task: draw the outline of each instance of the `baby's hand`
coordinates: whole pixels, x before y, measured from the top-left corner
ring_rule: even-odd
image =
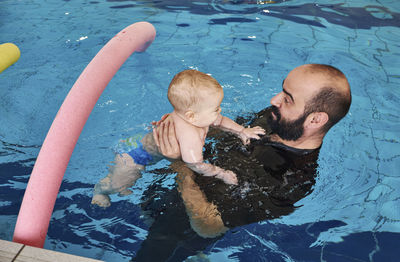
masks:
[[[260,139],[259,135],[263,135],[265,134],[265,130],[262,128],[258,126],[251,128],[244,128],[239,134],[240,139],[241,139],[244,145],[249,144],[250,140],[250,138],[259,139]]]
[[[214,177],[216,177],[222,180],[227,184],[237,185],[238,183],[238,181],[235,173],[229,170],[222,170]]]

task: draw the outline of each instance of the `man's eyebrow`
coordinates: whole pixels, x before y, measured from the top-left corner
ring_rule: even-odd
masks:
[[[283,88],[285,80],[287,80],[285,79],[287,78],[283,79],[282,84],[282,89],[284,93],[290,97],[293,103],[294,103],[294,100],[292,95]]]
[[[294,103],[294,100],[292,95],[283,88],[282,87],[283,92],[290,97],[293,103]]]

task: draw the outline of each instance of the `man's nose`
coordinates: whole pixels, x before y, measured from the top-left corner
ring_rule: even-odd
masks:
[[[279,108],[281,104],[282,98],[282,92],[279,93],[272,98],[270,102],[271,104],[271,105],[275,106]]]

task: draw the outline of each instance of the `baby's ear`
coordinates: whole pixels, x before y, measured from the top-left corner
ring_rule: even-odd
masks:
[[[189,111],[186,111],[184,115],[185,115],[185,117],[188,121],[192,123],[193,122],[195,121],[195,113],[191,110],[187,110]]]

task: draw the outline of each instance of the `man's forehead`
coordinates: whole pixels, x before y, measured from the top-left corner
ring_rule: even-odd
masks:
[[[282,85],[283,92],[289,96],[295,101],[304,100],[308,100],[308,98],[312,97],[314,93],[318,91],[323,84],[324,80],[321,76],[315,74],[311,74],[302,68],[297,68],[289,73],[287,77],[283,80]]]

